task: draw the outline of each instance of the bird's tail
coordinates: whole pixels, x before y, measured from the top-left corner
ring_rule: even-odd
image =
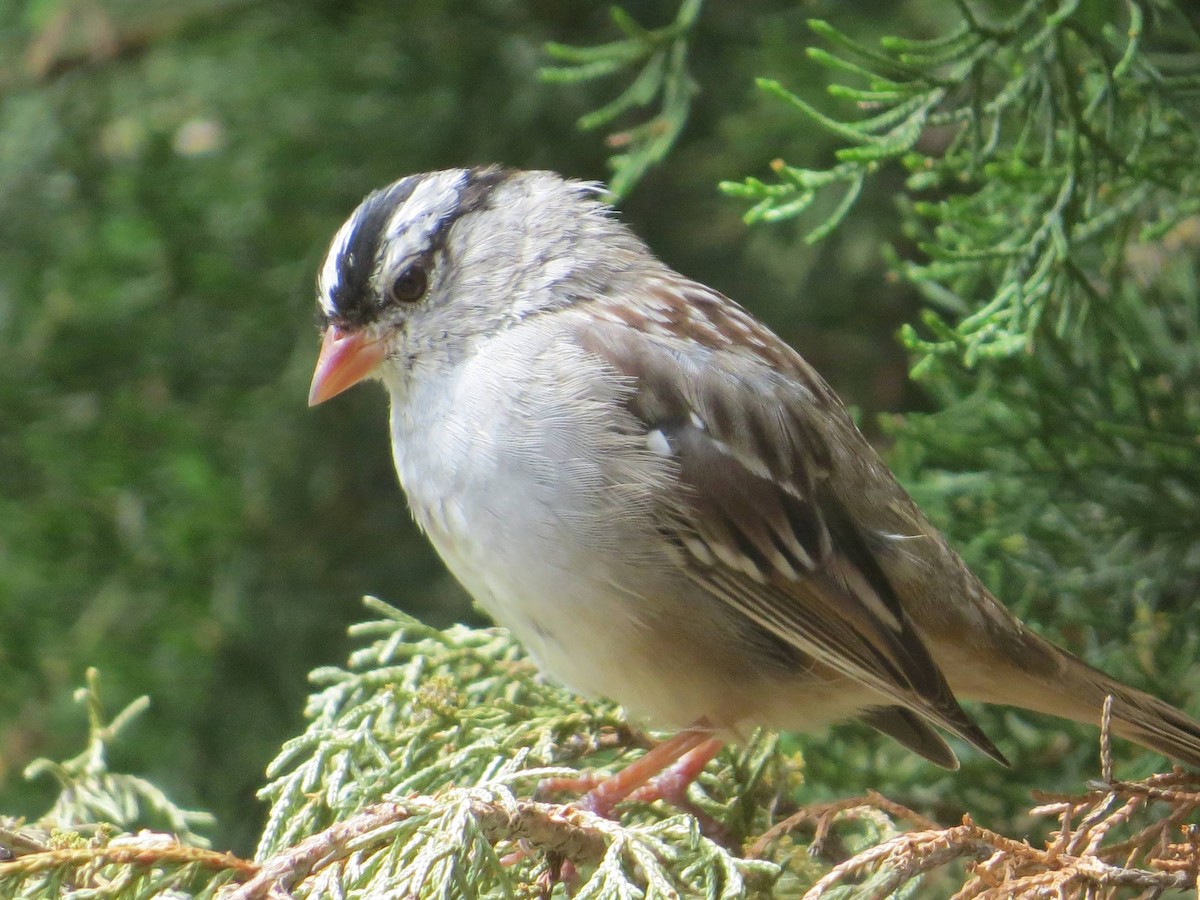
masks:
[[[1112,696],[1111,720],[1113,733],[1185,764],[1200,767],[1200,721],[1147,693],[1120,683],[1077,657],[1023,628],[1027,644],[1018,655],[1024,659],[1014,659],[1007,689],[993,698],[981,697],[992,702],[1020,706],[1087,724],[1100,725],[1106,698]]]
[[[1130,688],[1104,676],[1099,686],[1102,693],[1113,696],[1112,719],[1114,732],[1118,735],[1188,765],[1200,767],[1200,722],[1172,706],[1147,693]]]

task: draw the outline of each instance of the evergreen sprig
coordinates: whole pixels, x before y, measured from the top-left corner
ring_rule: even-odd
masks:
[[[323,668],[312,675],[321,690],[310,699],[306,732],[286,745],[267,773],[274,779],[260,793],[272,806],[257,855],[268,869],[274,856],[289,860],[297,845],[381,804],[396,804],[352,848],[305,883],[289,886],[295,896],[322,896],[403,885],[403,896],[508,896],[512,885],[545,879],[546,852],[566,859],[579,873],[578,896],[743,896],[748,884],[768,884],[778,872],[772,863],[743,861],[699,834],[695,819],[644,806],[616,823],[532,800],[542,779],[579,775],[572,762],[601,771],[620,766],[641,742],[610,704],[588,704],[543,680],[504,630],[456,627],[440,632],[370,597],[366,602],[379,619],[353,628],[354,635],[372,642],[352,656],[348,669]],[[721,775],[705,775],[695,797],[696,805],[737,834],[745,834],[772,779],[780,775],[775,741],[764,737],[754,740]]]
[[[780,876],[780,867],[768,859],[745,859],[702,834],[697,819],[657,804],[627,804],[618,822],[535,795],[542,779],[578,776],[578,765],[604,772],[624,765],[647,741],[625,725],[614,706],[589,704],[544,680],[502,629],[433,629],[379,601],[366,599],[377,618],[352,630],[369,644],[353,654],[348,667],[317,670],[306,732],[283,747],[260,794],[272,804],[255,862],[206,849],[190,828],[207,821],[203,815],[179,809],[139,780],[107,771],[104,749],[145,705],[143,698],[105,725],[94,673],[86,695],[93,730],[87,751],[74,761],[36,767],[58,773],[65,790],[53,813],[31,826],[9,821],[0,828],[0,897],[45,898],[69,890],[77,897],[223,897],[229,900],[290,896],[514,897],[549,891],[557,877],[570,878],[575,897],[745,897],[764,891]],[[724,827],[731,846],[765,826],[774,801],[793,784],[775,739],[760,735],[705,774],[690,795],[697,808]],[[141,820],[111,814],[127,802],[131,788],[165,814],[165,831],[132,833]]]
[[[830,93],[872,113],[867,118],[838,119],[773,81],[759,80],[760,87],[847,143],[833,167],[818,171],[775,162],[776,183],[751,178],[721,185],[727,193],[753,201],[746,221],[777,221],[801,215],[821,193],[840,188],[843,197],[808,235],[810,241],[825,237],[849,212],[865,180],[890,160],[908,168],[912,227],[927,261],[903,263],[903,271],[930,301],[934,340],[920,340],[913,328],[904,332],[909,347],[925,358],[956,354],[967,364],[1026,351],[1039,334],[1049,331],[1060,340],[1074,340],[1086,329],[1103,329],[1119,343],[1122,328],[1104,310],[1130,280],[1121,252],[1131,240],[1169,232],[1200,210],[1200,133],[1195,92],[1200,82],[1200,38],[1172,0],[1081,5],[1075,0],[1030,0],[1006,17],[987,21],[960,2],[961,23],[930,41],[885,37],[877,49],[861,44],[822,20],[809,25],[836,50],[810,49],[809,56],[850,83],[833,84]],[[953,327],[938,327],[945,312],[958,318]]]
[[[1107,723],[1102,741],[1104,783],[1087,795],[1033,811],[1059,814],[1071,839],[1066,852],[1049,845],[1045,852],[966,820],[949,828],[875,793],[795,810],[785,799],[799,767],[781,756],[776,741],[758,735],[740,752],[728,752],[691,793],[691,802],[729,831],[721,844],[702,834],[700,818],[651,804],[627,803],[617,821],[534,796],[540,779],[575,775],[577,763],[619,766],[639,738],[614,720],[612,707],[585,705],[567,691],[544,684],[502,629],[437,631],[378,601],[367,598],[378,619],[353,629],[370,644],[353,654],[349,668],[319,670],[306,732],[283,749],[261,794],[273,804],[256,861],[187,844],[172,834],[108,827],[53,832],[9,823],[0,828],[0,896],[32,900],[56,896],[121,900],[256,900],[329,897],[500,898],[567,896],[589,899],[702,897],[725,900],[762,896],[918,896],[927,875],[944,887],[961,875],[940,870],[958,856],[983,860],[1002,851],[1013,863],[972,877],[1000,891],[1010,884],[1028,891],[1046,881],[1120,886],[1194,885],[1195,845],[1186,841],[1165,847],[1160,838],[1192,815],[1200,803],[1195,779],[1177,772],[1142,783],[1115,782]],[[1136,858],[1107,836],[1134,811],[1168,804],[1133,840]],[[842,861],[830,871],[814,857],[830,850]],[[104,769],[101,755],[93,754],[93,775]],[[1105,796],[1130,798],[1121,808]]]
[[[87,748],[75,758],[60,762],[43,758],[35,760],[26,767],[25,777],[32,780],[47,774],[59,782],[60,792],[51,809],[37,822],[40,827],[69,831],[77,826],[103,824],[115,831],[142,825],[153,825],[167,828],[186,846],[208,848],[209,842],[197,830],[211,828],[214,823],[211,815],[205,812],[180,808],[152,783],[140,777],[110,771],[107,760],[108,749],[124,730],[150,707],[149,697],[142,696],[129,704],[108,722],[105,716],[100,690],[100,674],[95,668],[89,668],[86,675],[87,685],[76,692],[76,700],[86,707],[89,729]]]
[[[541,69],[542,79],[554,82],[581,82],[614,75],[636,72],[628,86],[614,99],[579,119],[578,128],[587,131],[609,127],[633,111],[658,104],[658,112],[647,121],[609,133],[606,143],[617,152],[609,160],[614,173],[608,189],[617,199],[626,195],[650,166],[662,160],[670,152],[687,121],[696,87],[687,67],[688,41],[703,5],[703,0],[683,0],[674,21],[658,29],[643,28],[621,7],[613,7],[610,14],[615,25],[626,36],[622,40],[589,47],[578,47],[548,42],[546,52],[562,64]]]
[[[1091,3],[1051,0],[987,6],[959,0],[959,22],[929,40],[888,37],[871,47],[820,21],[811,26],[830,48],[809,52],[837,78],[831,96],[853,103],[858,114],[842,116],[771,81],[761,86],[844,143],[832,167],[807,170],[776,161],[774,183],[751,178],[723,185],[727,193],[750,200],[749,221],[777,221],[828,208],[808,237],[820,239],[848,213],[860,184],[891,164],[908,172],[900,211],[916,250],[892,251],[892,268],[919,291],[927,307],[900,335],[938,411],[895,418],[886,423],[895,441],[889,462],[993,590],[1018,612],[1105,669],[1198,712],[1200,676],[1193,665],[1200,637],[1193,610],[1200,583],[1200,105],[1200,31],[1185,5],[1169,0]],[[1017,738],[1025,751],[1076,776],[1088,765],[1089,740],[1062,741],[1021,713],[981,711],[985,726]],[[1026,787],[969,760],[965,799],[976,811],[1006,795],[1014,805]]]
[[[238,871],[242,863],[230,854],[210,851],[208,842],[196,829],[210,829],[215,822],[209,813],[181,808],[152,783],[137,776],[109,771],[108,750],[150,705],[147,696],[136,699],[110,720],[106,720],[100,692],[100,675],[94,667],[87,672],[87,685],[76,692],[76,699],[86,707],[89,730],[87,746],[81,754],[64,762],[37,759],[26,768],[27,779],[49,774],[59,782],[60,792],[49,811],[33,823],[0,819],[0,897],[28,898],[113,896],[133,900],[184,891],[198,898],[208,898]],[[133,833],[135,829],[148,826],[161,830]]]

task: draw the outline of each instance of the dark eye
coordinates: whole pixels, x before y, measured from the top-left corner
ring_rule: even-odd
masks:
[[[390,291],[389,299],[400,302],[407,303],[414,302],[423,296],[427,287],[427,277],[423,267],[418,264],[414,264],[401,273],[392,284]]]

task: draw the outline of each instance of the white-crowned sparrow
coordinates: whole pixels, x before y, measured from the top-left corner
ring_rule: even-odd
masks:
[[[1200,766],[1200,723],[1153,697],[1116,682],[1027,629],[983,587],[909,498],[851,421],[834,392],[798,354],[737,304],[665,266],[596,198],[597,187],[550,174],[481,167],[413,175],[368,196],[337,233],[319,276],[322,343],[309,401],[318,404],[365,378],[381,379],[390,394],[393,459],[414,515],[452,572],[483,607],[517,636],[543,670],[583,694],[607,696],[659,728],[688,728],[657,764],[760,726],[805,731],[856,716],[941,766],[958,765],[939,728],[1003,762],[1004,757],[959,705],[958,697],[1011,705],[1096,724],[1111,693],[1115,733],[1189,763]]]

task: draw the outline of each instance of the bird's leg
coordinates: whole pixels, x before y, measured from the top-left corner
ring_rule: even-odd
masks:
[[[587,790],[579,805],[609,819],[617,803],[630,798],[647,802],[663,799],[689,811],[695,811],[686,799],[686,789],[721,748],[723,742],[711,736],[711,729],[702,723],[677,734],[654,747],[640,758],[614,774],[606,777],[588,774],[575,778],[546,779],[539,787],[540,791]]]
[[[722,845],[730,846],[730,835],[726,827],[688,798],[687,789],[699,776],[709,761],[715,757],[724,744],[719,739],[709,738],[685,754],[667,769],[630,794],[627,799],[647,803],[661,800],[691,815],[697,820],[704,835]]]
[[[729,843],[726,827],[686,798],[687,789],[722,748],[723,741],[709,736],[712,730],[699,725],[682,732],[659,744],[633,763],[611,776],[583,773],[576,777],[544,779],[538,786],[538,794],[566,791],[587,791],[577,805],[606,818],[611,818],[616,805],[626,799],[647,803],[662,800],[694,816],[706,836],[724,845]],[[543,874],[549,886],[560,880],[570,882],[577,876],[571,860],[558,860]],[[501,865],[513,865],[529,855],[527,847],[522,847],[502,858]]]
[[[639,802],[650,802],[661,800],[689,811],[694,811],[693,806],[687,798],[687,789],[699,776],[709,761],[713,759],[723,746],[723,742],[715,738],[709,738],[681,756],[676,762],[643,785],[627,795],[627,799]]]

